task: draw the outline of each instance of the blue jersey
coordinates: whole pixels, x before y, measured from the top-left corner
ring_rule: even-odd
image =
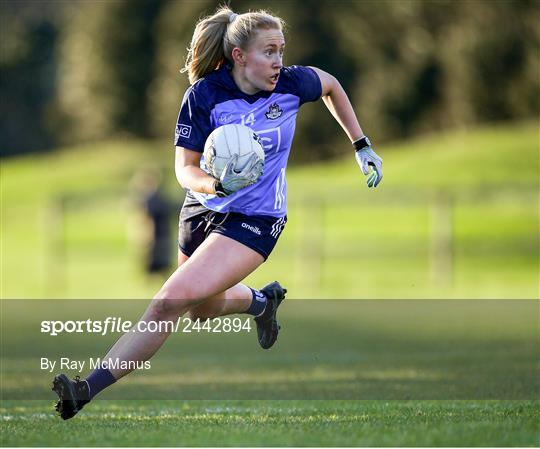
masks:
[[[209,209],[220,212],[236,212],[248,215],[267,215],[281,218],[286,215],[287,186],[285,172],[294,134],[298,109],[303,103],[317,100],[321,97],[322,91],[320,80],[314,70],[307,67],[293,66],[282,68],[279,79],[274,91],[261,91],[253,95],[245,94],[238,89],[230,73],[230,66],[224,66],[199,80],[186,91],[177,121],[175,137],[175,146],[202,152],[208,135],[217,127],[227,124],[243,124],[253,129],[261,138],[265,154],[265,166],[264,173],[256,183],[223,198],[212,195],[195,192],[190,192],[202,204]],[[201,160],[201,168],[208,172],[202,155]]]

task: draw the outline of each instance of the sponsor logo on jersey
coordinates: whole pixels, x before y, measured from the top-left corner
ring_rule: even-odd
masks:
[[[243,229],[244,228],[247,229],[254,233],[258,235],[260,235],[262,234],[259,228],[255,226],[252,226],[246,223],[242,223],[241,225]]]
[[[181,137],[187,139],[190,137],[192,129],[190,125],[180,124],[178,124],[177,127],[176,131],[176,135],[177,139]]]
[[[258,130],[255,132],[259,135],[261,144],[266,153],[274,152],[277,153],[281,146],[281,131],[279,127],[275,127],[277,128],[273,128],[262,130]]]
[[[253,139],[261,145],[261,147],[263,147],[263,143],[260,137],[257,133],[253,132]]]
[[[283,112],[283,111],[277,103],[272,103],[274,104],[270,105],[269,109],[265,114],[266,118],[271,120],[275,120],[281,116]]]

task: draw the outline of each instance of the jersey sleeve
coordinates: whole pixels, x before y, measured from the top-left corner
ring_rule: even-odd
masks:
[[[174,143],[175,147],[183,147],[192,150],[198,151],[202,153],[207,137],[211,133],[210,116],[210,112],[201,94],[199,93],[191,86],[186,92],[183,99],[176,125]]]
[[[318,75],[313,69],[303,66],[290,66],[289,69],[292,80],[293,80],[296,91],[300,99],[300,105],[304,103],[316,101],[321,98],[322,92],[322,86]]]

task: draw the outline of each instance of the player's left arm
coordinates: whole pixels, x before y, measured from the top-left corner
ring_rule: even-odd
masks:
[[[322,91],[322,99],[332,115],[344,130],[351,141],[356,151],[356,159],[364,175],[369,175],[367,183],[369,187],[376,187],[380,182],[382,178],[382,159],[372,150],[370,141],[364,134],[361,128],[351,103],[345,91],[337,79],[330,74],[316,67],[311,67],[318,75],[321,83]],[[370,167],[373,171],[370,174]]]
[[[364,135],[350,101],[345,91],[337,79],[332,75],[316,67],[309,67],[316,72],[320,79],[322,90],[322,99],[332,115],[344,130],[351,141],[353,142],[365,136]]]

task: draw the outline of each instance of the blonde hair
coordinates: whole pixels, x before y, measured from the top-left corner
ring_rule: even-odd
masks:
[[[222,6],[213,14],[198,21],[189,47],[185,66],[181,69],[181,73],[188,72],[190,84],[194,84],[199,79],[219,68],[227,61],[232,62],[232,50],[236,47],[246,50],[256,31],[260,29],[276,29],[283,31],[284,21],[263,10],[241,14],[236,14],[227,6]]]

